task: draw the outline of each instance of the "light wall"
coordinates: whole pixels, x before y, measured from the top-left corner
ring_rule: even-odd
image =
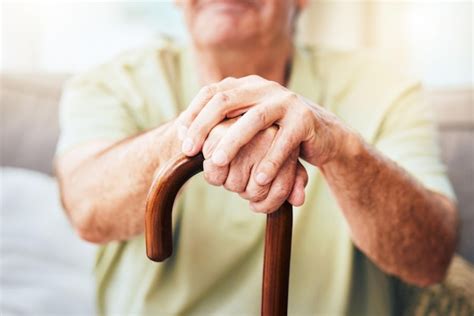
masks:
[[[320,0],[310,2],[309,7],[300,20],[298,41],[337,47],[343,49],[374,48],[400,61],[400,65],[420,77],[428,87],[471,87],[473,83],[473,23],[473,4],[469,1],[396,1],[370,0],[360,1],[342,0],[338,1]],[[108,59],[125,49],[142,45],[160,33],[165,33],[185,41],[187,37],[181,16],[172,0],[158,2],[154,1],[3,1],[1,17],[2,53],[1,71],[6,72],[78,72]]]
[[[423,80],[428,87],[473,87],[473,17],[474,7],[471,1],[456,0],[448,1],[400,1],[371,0],[359,1],[342,0],[340,1],[310,1],[309,10],[302,20],[300,30],[300,39],[307,42],[338,47],[345,49],[372,48],[399,60],[401,65]]]

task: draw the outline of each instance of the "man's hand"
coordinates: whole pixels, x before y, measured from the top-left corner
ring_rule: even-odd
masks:
[[[273,182],[262,186],[256,183],[255,178],[252,176],[255,171],[256,164],[264,157],[273,141],[278,129],[272,126],[260,132],[238,151],[230,163],[224,166],[218,166],[210,159],[216,147],[220,142],[222,138],[232,126],[238,122],[237,118],[224,121],[213,128],[204,143],[202,151],[205,157],[204,166],[204,174],[205,178],[210,184],[219,186],[223,185],[227,190],[238,193],[243,198],[250,201],[250,207],[257,212],[264,212],[266,213],[274,211],[283,204],[285,200],[295,206],[299,206],[303,204],[304,200],[304,188],[308,180],[308,176],[305,169],[298,160],[299,147],[293,151],[278,172]]]
[[[187,110],[178,118],[182,125],[180,133],[183,140],[182,150],[186,154],[191,156],[196,154],[202,149],[202,145],[212,129],[225,118],[231,118],[242,115],[226,132],[215,147],[211,159],[216,166],[225,167],[235,159],[241,149],[247,144],[261,131],[273,125],[279,126],[278,132],[268,151],[258,164],[254,175],[256,183],[263,186],[272,182],[284,164],[295,151],[300,149],[300,156],[314,166],[321,166],[336,157],[352,143],[349,139],[358,137],[347,128],[331,113],[323,108],[308,101],[275,82],[269,81],[257,76],[250,76],[239,79],[228,78],[218,83],[204,87],[194,99]]]
[[[257,184],[262,186],[271,183],[285,167],[285,163],[297,149],[301,157],[313,165],[318,166],[334,194],[349,225],[354,243],[385,272],[396,275],[409,282],[422,286],[438,282],[443,278],[456,245],[456,207],[448,198],[429,190],[396,164],[366,144],[358,134],[352,131],[327,110],[306,100],[278,84],[256,76],[251,76],[240,79],[230,78],[202,89],[185,112],[177,119],[182,126],[177,130],[183,139],[182,150],[186,155],[193,155],[200,151],[210,131],[225,118],[241,117],[227,130],[214,148],[211,158],[212,163],[220,168],[230,165],[237,159],[249,159],[245,153],[245,148],[261,131],[275,125],[279,128],[264,157],[254,157],[259,161],[250,174]]]

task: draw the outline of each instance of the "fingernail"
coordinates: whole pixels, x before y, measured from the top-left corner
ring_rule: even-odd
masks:
[[[266,184],[268,180],[268,176],[265,173],[261,172],[259,173],[258,173],[256,177],[256,181],[261,185],[265,185]]]
[[[188,154],[192,152],[193,146],[194,146],[193,143],[192,139],[188,137],[188,138],[185,139],[182,145],[182,150],[184,153],[188,153]]]
[[[183,141],[186,135],[187,131],[187,127],[184,125],[180,125],[178,128],[178,136],[179,140]]]
[[[226,153],[222,150],[216,150],[212,155],[212,161],[215,165],[219,166],[223,166],[227,164],[228,163],[228,159]]]

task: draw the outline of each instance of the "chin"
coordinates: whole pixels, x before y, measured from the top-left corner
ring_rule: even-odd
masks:
[[[197,31],[193,36],[195,43],[202,47],[205,46],[219,48],[225,48],[240,47],[244,46],[249,43],[254,42],[255,34],[248,32],[240,32],[236,29],[214,28],[208,28],[201,32]]]
[[[258,25],[252,15],[244,14],[227,14],[203,14],[195,20],[191,28],[192,36],[195,43],[201,46],[226,47],[238,47],[254,41],[258,33]]]

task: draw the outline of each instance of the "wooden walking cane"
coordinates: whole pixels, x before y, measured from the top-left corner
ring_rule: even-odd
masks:
[[[203,156],[200,154],[190,158],[180,154],[167,163],[159,172],[154,180],[147,197],[145,221],[146,237],[146,246],[147,256],[154,261],[161,262],[172,255],[172,210],[175,198],[179,190],[187,180],[203,170]],[[268,316],[287,315],[288,293],[292,230],[292,206],[286,201],[277,211],[267,215],[265,242],[263,276],[261,315]]]

